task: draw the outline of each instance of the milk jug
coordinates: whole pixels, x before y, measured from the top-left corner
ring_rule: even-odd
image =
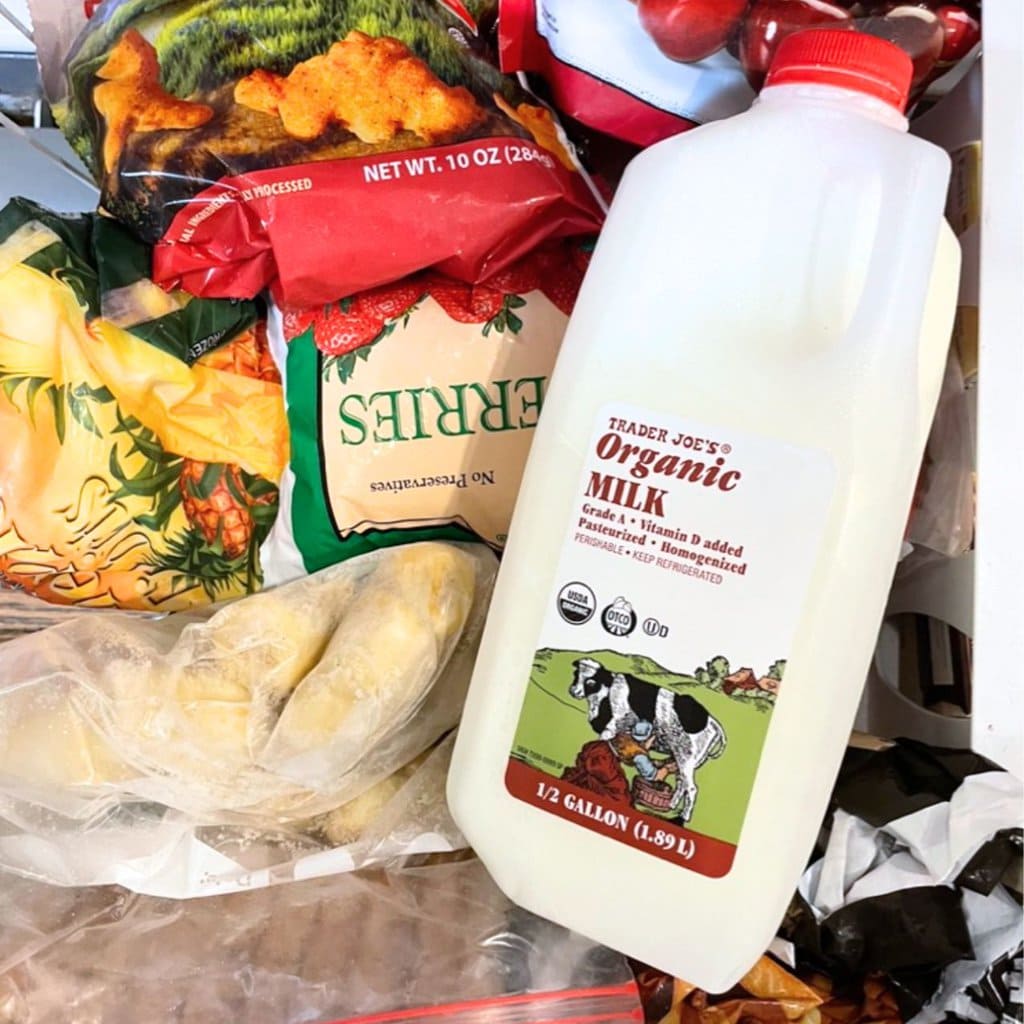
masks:
[[[847,741],[898,556],[948,347],[957,289],[960,250],[942,215],[949,171],[946,153],[905,133],[911,61],[888,42],[855,32],[816,30],[785,39],[761,97],[750,111],[660,143],[635,159],[621,184],[570,322],[533,444],[456,745],[447,792],[455,819],[506,895],[527,908],[709,991],[726,991],[748,970],[772,939],[810,854]]]

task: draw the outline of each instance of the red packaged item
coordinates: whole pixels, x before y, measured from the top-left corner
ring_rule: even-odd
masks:
[[[461,280],[475,281],[496,273],[546,240],[595,232],[603,212],[550,111],[491,65],[471,11],[453,0],[413,0],[401,4],[379,0],[307,0],[302,4],[248,0],[140,4],[111,0],[88,22],[67,60],[68,102],[57,111],[65,135],[98,177],[103,207],[155,245],[153,275],[158,284],[210,297],[249,297],[269,285],[278,303],[292,308],[324,303],[431,267]],[[486,14],[486,2],[471,6]]]
[[[799,30],[818,27],[858,29],[899,44],[914,60],[913,98],[919,98],[931,84],[978,49],[981,9],[979,0],[952,3],[930,0],[902,3],[891,0],[594,0],[586,5],[570,0],[501,0],[499,31],[502,70],[537,72],[546,82],[559,109],[585,125],[636,145],[646,146],[699,124],[737,114],[749,106],[782,39]]]
[[[647,146],[709,120],[731,116],[749,106],[753,95],[738,65],[725,53],[713,55],[697,64],[677,63],[664,57],[640,22],[636,5],[628,0],[593,0],[586,5],[567,0],[501,0],[499,26],[500,61],[503,71],[535,71],[545,80],[560,111],[586,125],[637,146]]]

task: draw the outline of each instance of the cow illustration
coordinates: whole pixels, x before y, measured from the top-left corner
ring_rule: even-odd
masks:
[[[574,677],[568,691],[571,697],[588,701],[588,722],[601,739],[610,741],[620,734],[631,732],[639,721],[651,722],[654,730],[652,749],[671,756],[676,766],[676,782],[669,806],[679,822],[685,824],[692,816],[698,792],[694,774],[707,760],[721,756],[726,747],[726,735],[720,723],[694,698],[637,678],[628,673],[612,672],[595,659],[585,657],[573,662]]]

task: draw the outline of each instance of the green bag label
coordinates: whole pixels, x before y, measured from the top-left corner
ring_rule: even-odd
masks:
[[[834,468],[827,454],[628,406],[612,404],[597,416],[540,636],[506,774],[506,787],[515,798],[605,836],[712,877],[723,877],[732,866],[772,716],[781,693],[787,658],[808,600],[808,589],[834,487]]]
[[[294,539],[308,572],[378,547],[427,539],[482,540],[496,548],[503,546],[524,467],[568,317],[538,289],[522,295],[427,281],[381,289],[311,314],[284,314],[282,328],[287,347],[286,387],[295,479],[292,509]],[[479,299],[482,292],[493,305],[480,311],[453,309],[449,293],[461,289]]]

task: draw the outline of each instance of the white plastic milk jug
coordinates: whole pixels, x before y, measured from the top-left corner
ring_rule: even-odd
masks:
[[[456,820],[505,893],[523,906],[712,992],[732,987],[770,943],[811,851],[845,747],[882,616],[943,371],[957,292],[959,249],[942,217],[950,164],[943,150],[905,134],[911,60],[888,42],[854,32],[818,30],[787,38],[753,110],[657,144],[634,160],[621,185],[573,314],[536,433],[456,746],[447,793]]]

